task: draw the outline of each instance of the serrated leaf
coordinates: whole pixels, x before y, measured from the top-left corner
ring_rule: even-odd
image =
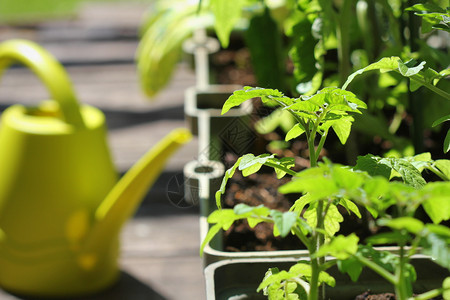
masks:
[[[281,97],[285,96],[277,90],[272,89],[254,88],[247,86],[242,89],[236,91],[227,99],[222,108],[222,115],[229,111],[232,108],[238,106],[244,102],[248,100],[253,98],[270,97]]]
[[[304,195],[294,202],[295,203],[291,206],[290,211],[293,211],[299,213],[297,214],[301,214],[305,206],[311,202],[311,200],[308,194]]]
[[[423,69],[426,62],[421,62],[419,65],[415,66],[414,67],[415,61],[411,60],[405,63],[403,63],[400,59],[398,63],[398,68],[401,74],[406,77],[410,77],[417,74],[418,73]]]
[[[223,195],[225,193],[226,185],[228,181],[234,174],[236,170],[240,164],[242,157],[240,157],[231,168],[228,169],[225,173],[219,190],[215,193],[216,203],[217,208],[221,209],[221,195]]]
[[[353,201],[343,198],[341,198],[339,204],[343,206],[348,212],[352,212],[359,218],[361,218],[361,214],[358,207]]]
[[[391,157],[392,158],[382,158],[378,160],[378,163],[383,164],[389,167],[400,175],[405,183],[417,189],[423,187],[426,183],[421,174],[411,163],[404,159],[400,159]]]
[[[333,287],[336,285],[336,281],[335,281],[334,277],[333,277],[326,272],[325,271],[321,271],[319,274],[319,279],[318,279],[320,283],[325,283],[330,286]]]
[[[353,232],[351,235],[347,236],[340,235],[332,239],[330,243],[324,244],[316,253],[316,257],[322,257],[327,255],[331,255],[339,260],[343,260],[347,259],[357,252],[359,239]]]
[[[349,76],[347,80],[341,88],[345,90],[350,83],[352,82],[355,77],[371,70],[380,70],[381,72],[385,72],[392,71],[398,69],[399,62],[399,58],[397,57],[385,57],[374,63],[353,73]]]
[[[351,130],[352,122],[355,120],[351,117],[347,116],[333,122],[331,126],[338,137],[341,143],[341,144],[345,144],[350,134]]]
[[[334,234],[340,230],[340,224],[344,219],[335,205],[331,204],[326,215],[324,219],[324,227],[326,235],[330,237],[335,235]],[[311,227],[316,228],[317,226],[317,216],[316,205],[311,205],[305,212],[303,216]]]
[[[303,134],[305,131],[302,125],[300,124],[296,124],[295,126],[291,128],[287,134],[286,133],[285,141],[288,141],[294,138],[296,138]]]
[[[343,273],[347,273],[350,277],[353,282],[357,281],[362,271],[363,267],[363,265],[354,257],[349,257],[348,259],[344,260],[338,260],[337,265],[339,270]]]
[[[391,172],[391,168],[383,164],[379,164],[376,158],[372,154],[368,154],[364,156],[358,156],[357,161],[357,165],[356,163],[355,169],[365,171],[371,175],[372,176],[382,176],[388,179],[390,178]]]
[[[292,227],[296,224],[298,215],[294,212],[290,212],[290,211],[284,213],[276,210],[272,210],[270,214],[274,220],[274,224],[278,231],[281,236],[282,237],[286,237],[290,232]]]

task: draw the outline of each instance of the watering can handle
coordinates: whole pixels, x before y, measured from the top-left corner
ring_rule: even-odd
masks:
[[[43,48],[31,41],[17,39],[6,41],[0,44],[0,74],[11,65],[15,63],[20,63],[31,69],[41,80],[47,88],[52,99],[58,102],[65,122],[77,127],[83,127],[84,123],[80,111],[79,105],[74,93],[69,77],[61,64],[48,52]]]

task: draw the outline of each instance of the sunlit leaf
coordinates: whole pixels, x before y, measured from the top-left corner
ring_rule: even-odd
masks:
[[[351,235],[347,236],[340,235],[332,239],[330,243],[324,244],[316,253],[316,257],[322,257],[327,255],[331,255],[340,260],[344,260],[348,258],[357,252],[359,239],[353,232]]]
[[[283,97],[284,95],[280,92],[278,90],[258,88],[254,88],[246,86],[242,89],[236,91],[227,99],[222,108],[222,114],[224,114],[234,107],[238,106],[249,99],[261,97]]]

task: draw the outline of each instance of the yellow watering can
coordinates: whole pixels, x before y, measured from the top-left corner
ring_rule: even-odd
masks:
[[[3,111],[0,129],[0,287],[16,293],[46,297],[75,296],[96,292],[114,283],[118,276],[119,233],[122,226],[135,211],[141,200],[162,169],[167,158],[180,146],[190,140],[191,134],[185,129],[177,129],[171,132],[130,169],[119,181],[107,147],[105,119],[101,111],[93,107],[78,104],[68,76],[61,65],[46,51],[34,43],[23,40],[10,40],[0,44],[0,72],[14,63],[21,63],[32,69],[47,87],[52,99],[32,108],[19,105],[12,106]]]

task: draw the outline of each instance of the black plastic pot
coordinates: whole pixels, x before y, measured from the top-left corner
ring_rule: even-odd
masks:
[[[250,126],[250,121],[252,110],[252,103],[247,101],[238,107],[232,109],[224,115],[221,115],[222,107],[225,102],[234,91],[240,89],[242,86],[234,85],[209,85],[203,89],[199,89],[195,87],[188,88],[185,93],[185,118],[192,133],[198,136],[199,140],[199,156],[198,160],[202,161],[207,160],[212,160],[221,161],[223,157],[224,149],[235,153],[241,155],[247,152],[256,137]]]
[[[277,267],[281,270],[287,270],[291,266],[296,263],[297,259],[291,258],[261,258],[257,259],[228,259],[213,263],[206,267],[204,271],[206,280],[207,300],[229,300],[268,299],[261,293],[256,293],[257,288],[261,282],[267,270],[272,267]],[[377,274],[368,269],[364,269],[358,281],[353,283],[346,274],[341,274],[335,266],[327,272],[336,279],[336,285],[334,288],[326,286],[326,299],[341,300],[355,299],[356,296],[369,290],[374,293],[378,293],[393,292],[394,287]],[[417,255],[411,261],[415,268],[417,273],[417,280],[414,285],[414,293],[421,293],[442,286],[442,281],[449,275],[449,271],[432,262],[427,256]]]

